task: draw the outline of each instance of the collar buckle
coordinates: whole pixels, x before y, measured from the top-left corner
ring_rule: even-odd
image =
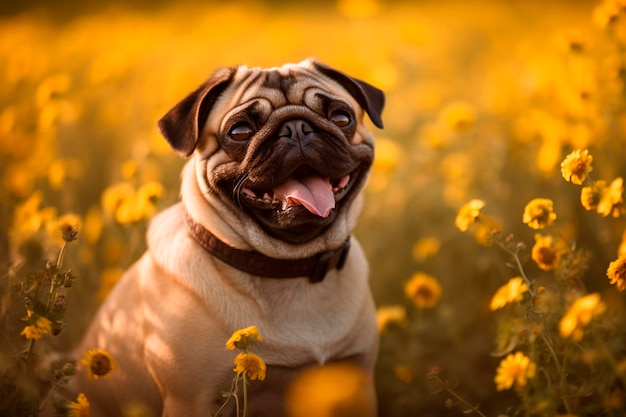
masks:
[[[329,271],[333,269],[341,270],[344,267],[350,247],[350,239],[347,239],[342,246],[334,250],[323,252],[317,255],[317,258],[309,274],[309,281],[312,283],[317,283],[322,282]]]

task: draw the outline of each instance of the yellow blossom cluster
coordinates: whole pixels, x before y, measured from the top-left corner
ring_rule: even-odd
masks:
[[[116,221],[122,224],[132,223],[151,218],[157,211],[157,200],[162,197],[165,191],[162,184],[152,181],[142,185],[136,190],[130,182],[124,182],[113,185],[104,190],[102,197],[102,206],[105,211],[113,215]]]
[[[238,374],[245,374],[251,380],[265,380],[266,368],[265,362],[257,355],[253,353],[244,353],[242,352],[237,355],[234,361],[235,365],[234,372]]]
[[[387,329],[391,324],[395,323],[399,325],[407,325],[407,318],[406,309],[404,306],[396,305],[386,305],[378,307],[376,316],[377,320],[377,324],[379,333],[385,333]]]
[[[472,199],[467,203],[460,208],[455,221],[456,226],[460,231],[464,232],[468,230],[471,224],[475,223],[479,218],[481,211],[485,206],[485,201],[478,199]]]
[[[589,155],[588,150],[583,150],[577,149],[566,157],[561,164],[561,172],[563,177],[574,184],[581,185],[586,180],[588,173],[593,170],[591,163],[593,159],[591,155]]]
[[[261,380],[265,379],[266,371],[266,365],[262,358],[250,351],[253,344],[257,342],[262,342],[262,338],[256,326],[249,326],[235,331],[226,343],[226,349],[233,350],[237,349],[242,351],[234,358],[235,367],[234,372],[238,375],[244,375],[251,380]]]
[[[567,244],[562,233],[547,230],[555,226],[556,216],[553,200],[545,198],[535,198],[525,205],[522,222],[533,230],[544,229],[544,233],[535,233],[535,242],[530,252],[530,257],[541,271],[554,271],[554,277],[546,286],[538,284],[537,280],[530,278],[523,263],[525,244],[515,241],[513,236],[504,237],[497,231],[492,232],[493,241],[513,259],[512,265],[517,268],[521,276],[512,278],[497,290],[491,300],[490,307],[492,311],[498,310],[509,304],[516,304],[519,308],[509,310],[514,319],[502,327],[498,338],[499,349],[505,354],[514,348],[522,346],[521,337],[531,345],[530,353],[537,355],[544,347],[548,355],[557,360],[559,354],[567,356],[567,351],[558,351],[550,335],[553,331],[565,339],[570,339],[574,342],[581,343],[586,334],[598,333],[592,323],[602,320],[607,310],[607,305],[598,293],[580,295],[585,289],[580,277],[585,268],[586,255]],[[544,371],[550,366],[541,360],[534,362],[522,350],[509,354],[500,362],[494,381],[498,391],[514,388],[521,394],[540,369]],[[585,150],[569,154],[561,164],[563,177],[572,182],[579,185],[585,182],[597,185],[588,176],[592,158]],[[485,205],[481,200],[472,200],[459,210],[455,223],[458,229],[465,231],[481,217],[486,217],[481,211]],[[626,290],[626,258],[622,251],[616,261],[610,263],[607,273],[609,280],[621,291]],[[564,310],[560,309],[561,299],[568,300],[569,306]],[[558,318],[556,329],[546,322]],[[566,408],[570,409],[569,400],[560,397]],[[612,208],[617,206],[617,199],[611,199]],[[554,371],[563,375],[564,370],[557,367]]]
[[[32,311],[28,311],[28,316],[27,320],[33,323],[28,325],[22,330],[21,335],[28,339],[32,339],[36,340],[51,332],[52,328],[51,329],[52,322],[46,317],[40,316],[36,316]]]
[[[556,213],[554,212],[553,201],[545,198],[536,198],[532,200],[525,206],[522,220],[524,224],[533,229],[542,229],[553,224],[557,217]]]
[[[236,330],[226,342],[226,349],[240,351],[234,359],[234,368],[235,376],[230,391],[225,391],[223,396],[225,399],[221,406],[212,415],[219,416],[230,401],[234,398],[236,405],[236,415],[239,416],[240,403],[242,404],[244,417],[246,413],[248,401],[247,390],[246,386],[249,382],[255,380],[262,381],[266,378],[267,366],[263,359],[258,355],[251,352],[252,345],[263,340],[256,326],[250,326]],[[241,383],[243,387],[241,395],[239,389]]]
[[[535,234],[535,243],[531,251],[531,257],[541,269],[548,271],[554,270],[559,266],[562,257],[567,251],[567,245],[560,239],[551,235]]]
[[[616,260],[611,262],[607,270],[607,275],[609,279],[611,284],[613,284],[621,291],[626,291],[626,256],[621,256]]]
[[[117,363],[109,352],[103,349],[94,349],[86,352],[80,363],[85,367],[88,373],[88,377],[91,379],[108,378],[112,372],[116,370],[118,367]]]
[[[90,417],[90,404],[86,397],[83,393],[80,393],[77,398],[77,400],[69,403],[65,406],[66,417]]]
[[[433,277],[420,271],[411,277],[404,285],[405,295],[414,302],[415,305],[420,309],[427,309],[434,308],[438,303],[442,293],[442,289],[438,281]]]
[[[606,181],[602,180],[593,181],[588,178],[588,174],[592,171],[591,162],[593,159],[587,150],[576,149],[565,158],[561,165],[561,171],[564,178],[574,184],[581,185],[585,180],[590,184],[582,187],[580,200],[582,205],[586,210],[595,211],[605,217],[609,216],[618,217],[622,215],[623,194],[624,192],[623,180],[621,177],[615,178],[608,186]]]
[[[507,304],[521,301],[523,299],[524,293],[528,291],[528,286],[524,281],[522,277],[515,277],[510,279],[507,283],[499,288],[494,295],[490,304],[491,310],[496,310],[502,308]]]
[[[584,334],[584,329],[590,324],[593,319],[602,315],[606,310],[606,305],[601,300],[599,293],[592,293],[577,299],[570,307],[559,323],[559,327],[560,335],[564,338],[570,338],[576,341],[580,341]]]
[[[504,390],[509,389],[515,385],[518,388],[522,388],[526,386],[528,379],[534,378],[536,371],[536,364],[532,362],[530,358],[525,355],[521,352],[517,352],[514,354],[509,354],[506,358],[502,360],[496,372],[495,382],[498,390]]]

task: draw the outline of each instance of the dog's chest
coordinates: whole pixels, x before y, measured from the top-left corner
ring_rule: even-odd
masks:
[[[168,276],[193,293],[205,307],[206,319],[214,321],[229,334],[239,329],[254,325],[259,329],[264,341],[257,347],[267,355],[263,358],[270,364],[290,366],[313,362],[323,363],[336,355],[347,334],[351,333],[359,318],[361,307],[369,294],[367,283],[367,267],[363,253],[355,241],[343,269],[330,271],[321,283],[314,284],[303,278],[279,280],[254,277],[237,270],[215,259],[191,238],[182,223],[181,208],[174,206],[161,214],[153,221],[148,238],[151,256],[154,263],[164,270]]]
[[[266,280],[246,285],[248,289],[240,299],[237,308],[232,308],[229,315],[235,327],[258,326],[264,341],[257,347],[263,352],[268,363],[289,366],[312,362],[323,363],[336,357],[343,348],[343,341],[352,330],[358,319],[359,306],[363,301],[363,295],[359,283],[339,282],[350,278],[332,270],[321,284],[312,284],[306,279],[290,280],[291,282],[276,280]]]

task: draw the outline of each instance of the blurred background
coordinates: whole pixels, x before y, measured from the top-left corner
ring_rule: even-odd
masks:
[[[372,129],[377,139],[376,161],[366,196],[367,204],[356,232],[370,259],[372,288],[378,305],[403,307],[407,318],[383,329],[377,379],[382,417],[459,415],[461,409],[434,388],[425,375],[434,369],[488,415],[503,413],[516,400],[514,392],[496,392],[493,377],[500,358],[492,357],[498,319],[488,306],[494,291],[513,275],[501,250],[481,245],[453,226],[458,209],[473,197],[485,200],[487,210],[505,232],[532,246],[534,232],[521,222],[525,204],[536,196],[553,199],[561,233],[592,254],[585,280],[588,290],[601,292],[613,310],[623,312],[625,298],[607,283],[606,267],[615,259],[625,226],[623,219],[605,218],[585,210],[580,203],[580,189],[562,180],[559,163],[574,149],[589,149],[594,159],[593,178],[609,180],[626,174],[624,98],[626,27],[624,12],[609,1],[469,1],[445,0],[395,1],[370,0],[306,1],[127,1],[27,0],[0,4],[0,268],[25,273],[59,249],[45,222],[72,213],[79,219],[80,239],[69,248],[65,263],[80,278],[69,296],[67,327],[53,342],[53,348],[66,348],[76,342],[99,303],[124,270],[144,251],[143,233],[152,214],[178,200],[179,172],[185,161],[173,154],[156,129],[156,121],[174,104],[222,65],[276,66],[313,57],[386,91],[385,130]],[[435,278],[443,289],[435,307],[421,310],[404,293],[404,284],[419,271]],[[7,319],[14,305],[3,301],[2,332],[19,341],[20,324]],[[538,277],[550,274],[528,263],[528,272]]]

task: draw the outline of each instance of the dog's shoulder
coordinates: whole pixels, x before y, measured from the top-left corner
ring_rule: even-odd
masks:
[[[210,273],[216,270],[216,260],[203,249],[190,234],[185,223],[185,210],[182,203],[178,203],[161,212],[152,219],[146,236],[148,251],[153,263],[171,278],[181,281],[181,283],[200,295],[214,276],[219,278],[219,274]]]
[[[185,254],[187,258],[190,250],[196,259],[202,255],[202,249],[197,246],[187,230],[184,220],[184,209],[182,203],[178,203],[166,209],[155,216],[150,223],[146,237],[149,252],[153,255],[155,262],[167,272],[176,275],[181,267],[181,254]],[[196,254],[192,252],[199,252]]]

